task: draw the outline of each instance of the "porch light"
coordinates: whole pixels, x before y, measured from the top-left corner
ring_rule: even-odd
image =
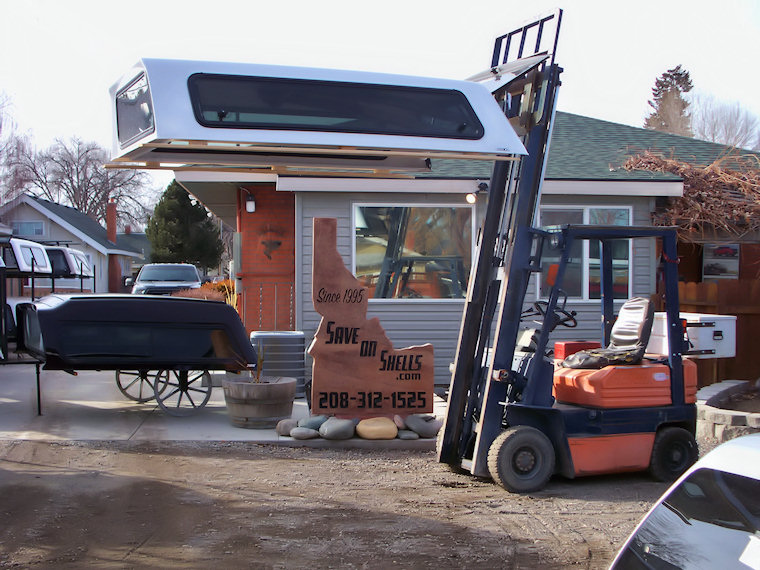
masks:
[[[251,193],[246,195],[245,206],[246,212],[250,213],[254,213],[256,208],[256,205],[254,197]]]
[[[478,194],[482,192],[488,192],[488,184],[483,182],[479,183],[476,191],[472,193],[468,193],[465,197],[467,203],[472,204],[476,204]]]

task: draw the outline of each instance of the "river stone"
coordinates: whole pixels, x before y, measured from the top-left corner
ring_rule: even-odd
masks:
[[[319,431],[305,427],[296,427],[291,430],[290,435],[293,438],[299,440],[304,440],[317,438],[320,436]]]
[[[299,421],[293,418],[288,418],[279,421],[276,426],[276,433],[281,436],[289,436],[292,429],[298,426],[297,425]]]
[[[320,426],[329,418],[325,415],[315,415],[309,417],[300,419],[298,422],[298,427],[304,427],[315,430],[319,430]]]
[[[393,420],[398,429],[401,430],[406,429],[405,419],[401,416],[397,414],[398,415],[394,415]]]
[[[414,440],[419,439],[420,435],[411,430],[403,429],[398,429],[398,439],[405,440]]]
[[[355,431],[355,421],[351,419],[341,419],[333,417],[329,417],[319,428],[319,433],[324,439],[333,440],[343,440],[353,438]]]
[[[406,417],[406,422],[407,428],[417,433],[422,438],[435,438],[443,423],[442,420],[438,420],[434,416],[427,414],[414,414]]]
[[[376,417],[361,420],[356,426],[356,432],[358,436],[364,439],[375,440],[382,440],[395,439],[398,433],[398,429],[393,420],[387,417]]]

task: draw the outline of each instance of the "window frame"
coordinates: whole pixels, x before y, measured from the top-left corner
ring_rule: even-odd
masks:
[[[538,214],[539,218],[539,226],[543,228],[542,219],[542,214],[546,211],[571,210],[576,211],[582,211],[583,225],[590,225],[590,210],[624,210],[628,212],[628,227],[633,226],[633,205],[595,204],[582,205],[576,204],[551,204],[549,205],[540,205]],[[568,299],[577,302],[588,302],[598,303],[600,298],[590,297],[590,240],[582,240],[582,255],[581,280],[582,296],[572,296],[568,295]],[[633,278],[633,240],[628,238],[628,289],[626,298],[630,298],[632,294]],[[542,283],[541,274],[537,274],[534,291],[537,299],[548,299],[548,292],[542,291]],[[624,299],[615,299],[616,302]]]
[[[150,86],[146,72],[142,71],[116,93],[113,100],[114,112],[116,123],[116,138],[121,149],[155,132],[155,115]],[[127,113],[129,107],[123,103],[124,97],[141,82],[145,84],[145,91],[142,95],[143,101],[140,105],[147,105],[147,112],[143,114],[150,124],[145,128],[134,130],[134,113]],[[130,105],[137,103],[137,98],[133,101]]]
[[[432,203],[424,202],[405,202],[401,199],[394,201],[369,201],[359,200],[351,202],[350,230],[351,234],[351,273],[356,278],[356,263],[357,259],[356,244],[356,217],[358,207],[383,207],[387,208],[398,207],[421,208],[458,208],[469,209],[471,213],[470,220],[471,232],[470,255],[470,268],[475,262],[477,227],[477,208],[475,204],[456,202],[437,201]],[[391,303],[461,303],[465,301],[468,287],[463,290],[464,296],[460,298],[381,298],[369,297],[369,302],[374,304]],[[470,274],[467,274],[467,283],[469,287]]]

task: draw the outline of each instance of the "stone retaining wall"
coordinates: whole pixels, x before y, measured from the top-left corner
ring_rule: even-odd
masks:
[[[748,391],[755,386],[760,386],[760,380],[755,382],[734,380],[726,380],[700,389],[697,394],[697,407],[698,411],[697,430],[697,438],[707,438],[721,443],[743,435],[760,432],[760,413],[753,413],[723,409],[719,407],[727,404],[731,396]]]

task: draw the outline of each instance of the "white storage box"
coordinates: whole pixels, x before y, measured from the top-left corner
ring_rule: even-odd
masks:
[[[679,317],[687,322],[686,334],[690,343],[683,354],[690,354],[697,358],[719,358],[734,357],[736,350],[736,316],[730,315],[720,315],[697,313],[688,313],[682,312]],[[656,312],[652,330],[647,348],[647,353],[660,354],[668,354],[667,318],[665,312]]]

